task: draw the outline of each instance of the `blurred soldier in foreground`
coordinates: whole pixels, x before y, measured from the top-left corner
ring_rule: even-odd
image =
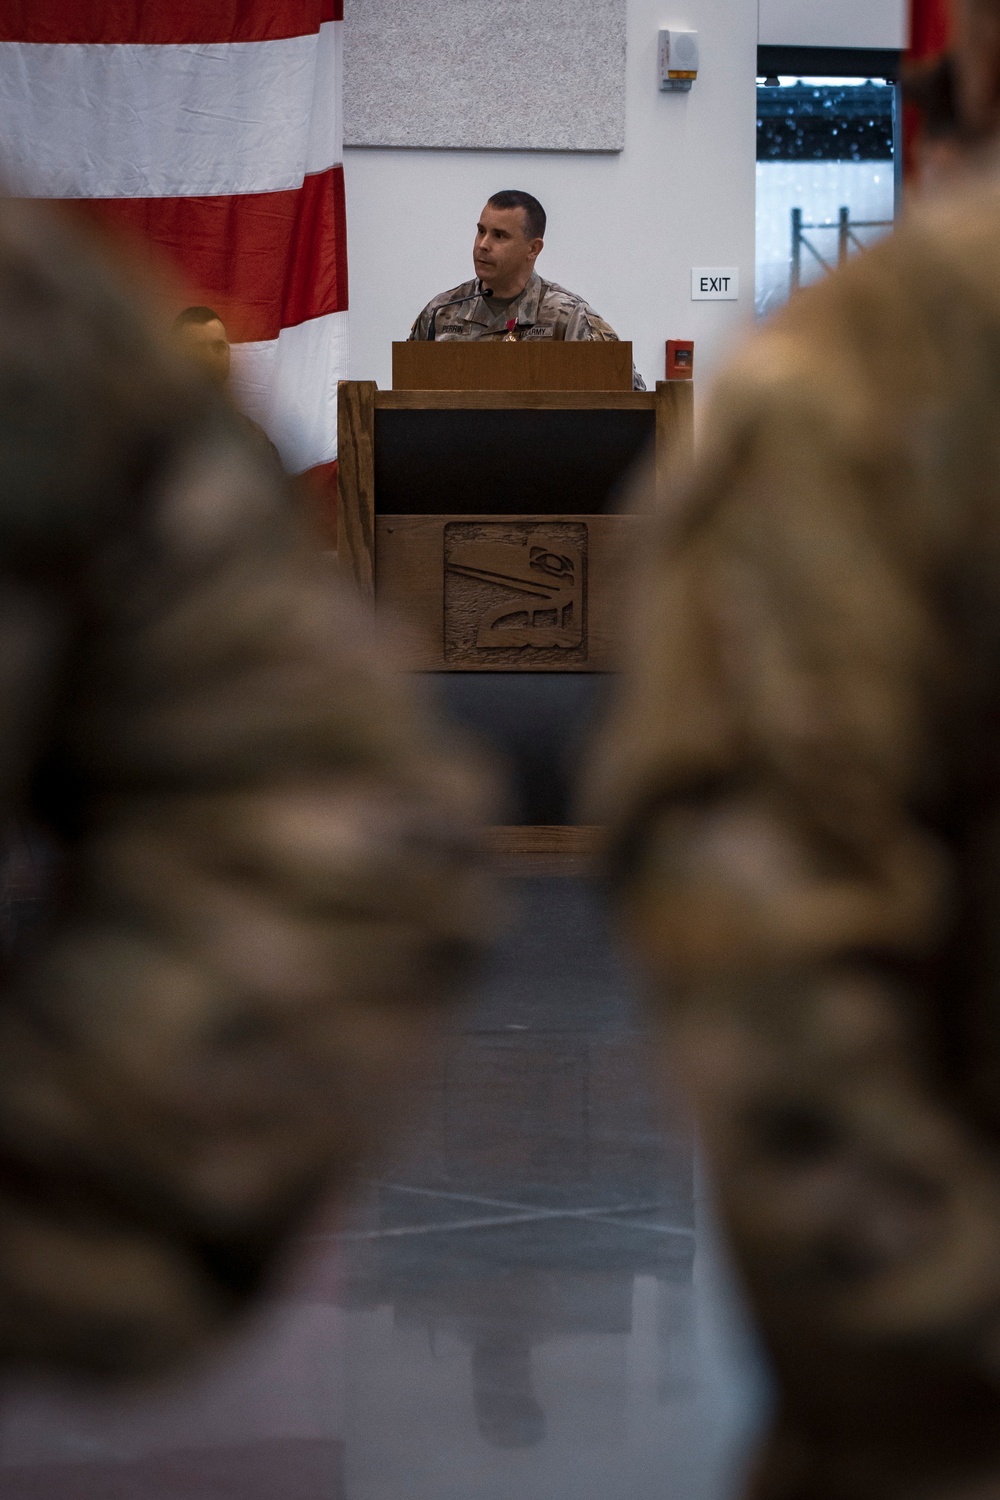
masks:
[[[380,1133],[400,1076],[419,1065],[436,1009],[482,925],[473,835],[481,797],[475,778],[449,757],[370,642],[374,625],[342,598],[296,526],[280,477],[248,443],[236,418],[154,339],[89,247],[41,212],[0,207],[0,793],[7,824],[31,808],[62,849],[55,916],[6,974],[0,1013],[0,1363],[53,1363],[113,1374],[155,1370],[214,1336],[255,1289],[325,1184],[337,1184]]]
[[[630,930],[650,961],[665,1007],[664,1054],[687,1075],[731,1238],[779,1378],[779,1413],[751,1487],[769,1500],[1000,1496],[1000,148],[1000,0],[963,0],[956,49],[959,110],[983,143],[979,181],[925,201],[898,234],[794,302],[747,346],[717,390],[694,483],[663,501],[629,660],[635,663],[597,771],[597,811],[617,823],[618,866]]]

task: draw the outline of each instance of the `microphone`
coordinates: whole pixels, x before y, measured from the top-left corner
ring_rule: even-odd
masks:
[[[436,324],[438,313],[446,308],[475,300],[480,297],[488,299],[494,295],[494,291],[483,287],[479,280],[477,292],[441,305],[435,308],[431,316],[428,334],[428,341],[436,341]]]

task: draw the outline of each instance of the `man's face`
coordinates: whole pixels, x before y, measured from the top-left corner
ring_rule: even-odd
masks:
[[[177,343],[182,352],[196,364],[213,385],[224,387],[229,379],[231,359],[229,343],[225,327],[219,318],[202,324],[194,323],[183,324],[177,331]]]
[[[516,297],[523,289],[532,275],[535,261],[543,246],[542,238],[529,239],[525,227],[525,212],[522,208],[500,209],[487,205],[483,210],[478,224],[474,247],[474,262],[476,273],[484,285],[501,298]]]

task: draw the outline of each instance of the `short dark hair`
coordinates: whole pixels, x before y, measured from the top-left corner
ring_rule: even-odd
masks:
[[[223,321],[218,313],[210,307],[202,305],[194,305],[186,308],[178,314],[174,321],[173,328],[177,330],[188,325],[205,325],[212,321]]]
[[[547,220],[545,211],[539,201],[529,193],[518,190],[505,190],[494,194],[488,199],[489,206],[502,210],[523,208],[525,215],[525,226],[528,238],[544,238]]]
[[[904,100],[919,111],[924,135],[929,141],[959,139],[963,133],[958,111],[957,92],[954,61],[948,53],[931,61],[912,64],[904,70],[902,82]]]

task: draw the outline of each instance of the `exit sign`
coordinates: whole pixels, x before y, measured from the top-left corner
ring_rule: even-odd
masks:
[[[739,300],[739,267],[702,267],[692,269],[692,300]]]

